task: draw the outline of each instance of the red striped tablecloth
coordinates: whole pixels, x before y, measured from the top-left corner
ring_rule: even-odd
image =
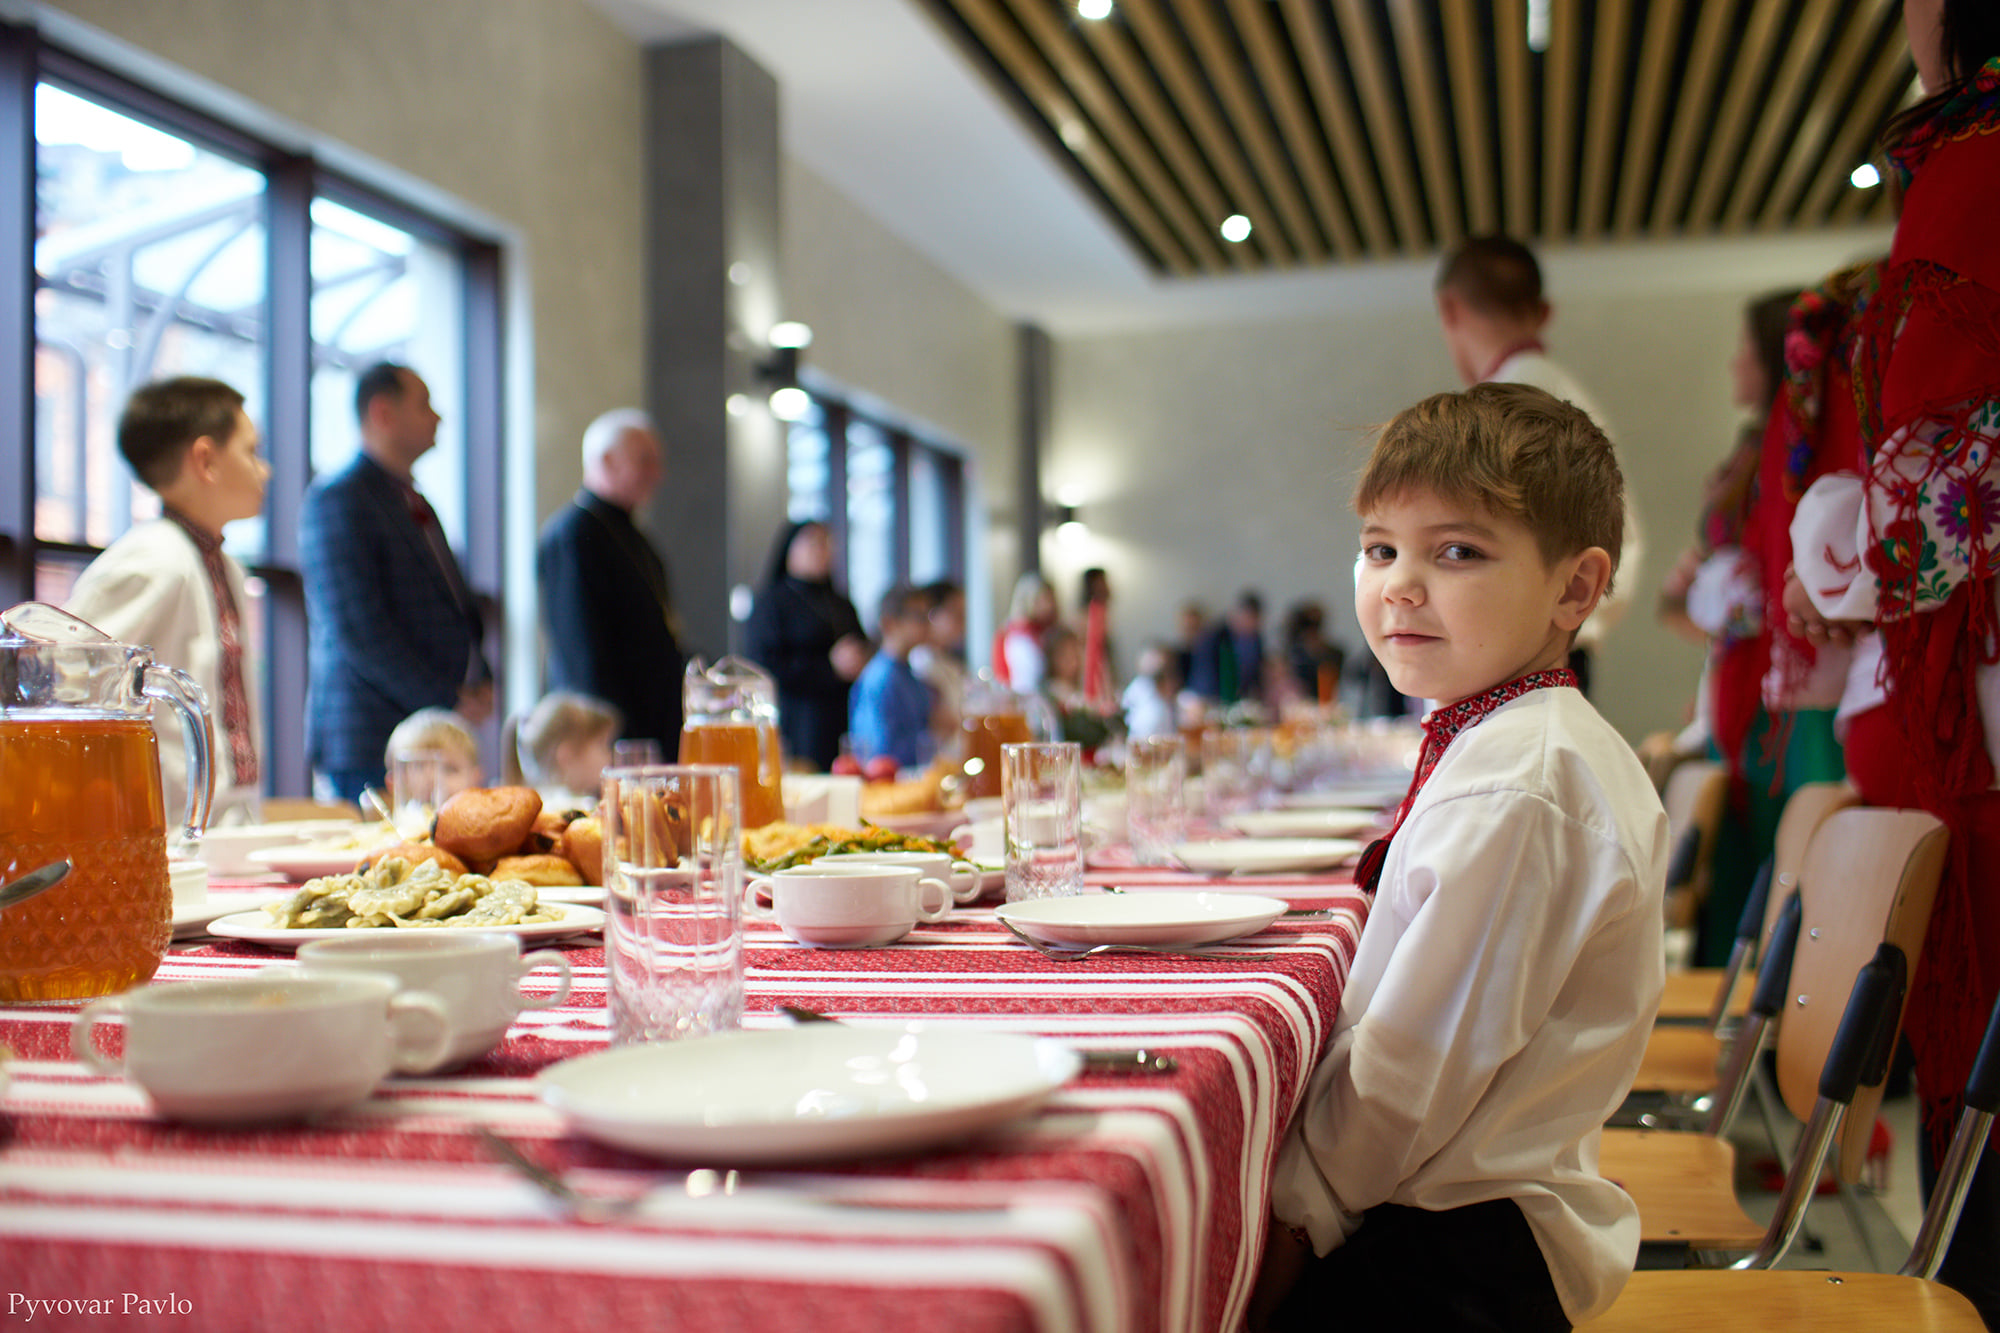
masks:
[[[536,1100],[532,1076],[555,1061],[602,1048],[606,1039],[602,950],[590,938],[570,948],[576,988],[564,1006],[523,1014],[501,1049],[451,1075],[391,1079],[365,1104],[315,1125],[218,1132],[159,1121],[136,1088],[88,1073],[67,1054],[72,1005],[0,1006],[0,1042],[16,1052],[0,1105],[0,1300],[36,1329],[95,1323],[89,1309],[199,1329],[588,1330],[679,1328],[814,1333],[872,1330],[1215,1330],[1239,1326],[1261,1247],[1271,1157],[1331,1026],[1365,911],[1361,897],[1339,878],[1299,876],[1220,880],[1167,872],[1098,872],[1093,882],[1264,892],[1331,911],[1192,958],[1116,953],[1069,964],[1046,959],[1009,939],[988,908],[963,909],[886,950],[842,952],[798,948],[768,926],[749,929],[747,1026],[776,1025],[781,1002],[860,1022],[924,1018],[1061,1038],[1079,1047],[1157,1047],[1180,1061],[1172,1076],[1082,1075],[1034,1113],[947,1150],[904,1159],[725,1175],[643,1158],[574,1137]],[[486,1154],[469,1129],[487,1124],[591,1191],[650,1194],[639,1212],[609,1224],[576,1221]],[[177,946],[158,973],[161,982],[234,975],[285,960],[254,945],[209,941]]]

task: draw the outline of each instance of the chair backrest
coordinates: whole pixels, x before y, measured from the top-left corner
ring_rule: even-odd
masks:
[[[1768,940],[1786,898],[1797,888],[1809,845],[1822,824],[1834,813],[1860,804],[1859,793],[1845,781],[1803,784],[1787,800],[1776,832],[1773,857],[1773,879],[1766,904],[1762,938]]]
[[[1920,811],[1852,808],[1830,814],[1812,837],[1800,870],[1801,923],[1777,1043],[1779,1089],[1789,1109],[1804,1120],[1817,1097],[1819,1078],[1859,970],[1885,941],[1903,950],[1910,974],[1915,974],[1946,852],[1947,833],[1940,821]],[[1846,1118],[1837,1167],[1842,1180],[1854,1180],[1861,1166],[1882,1096],[1880,1084],[1858,1091]]]
[[[317,819],[360,819],[361,813],[357,805],[344,801],[320,801],[309,798],[287,797],[267,797],[261,802],[262,818],[269,823]]]
[[[1721,764],[1705,760],[1688,760],[1676,766],[1666,781],[1661,801],[1668,819],[1673,858],[1669,868],[1666,901],[1667,918],[1669,926],[1692,926],[1695,909],[1706,898],[1713,853],[1727,795],[1728,774]]]

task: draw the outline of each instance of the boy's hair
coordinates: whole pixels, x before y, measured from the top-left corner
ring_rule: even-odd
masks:
[[[1519,521],[1530,530],[1547,564],[1596,545],[1609,553],[1615,573],[1622,549],[1625,484],[1611,443],[1586,413],[1536,387],[1490,381],[1461,392],[1438,393],[1403,411],[1382,429],[1357,485],[1352,504],[1359,515],[1410,492],[1428,493],[1449,501],[1474,504]]]
[[[401,374],[408,368],[398,363],[384,361],[373,364],[363,371],[356,381],[354,405],[357,420],[366,424],[370,406],[375,399],[385,395],[399,401],[405,392],[405,384]]]
[[[481,756],[478,741],[466,720],[450,708],[434,707],[420,710],[408,716],[392,730],[385,751],[385,762],[393,764],[398,753],[424,749],[450,750],[480,766]]]
[[[551,785],[558,779],[554,769],[557,748],[565,741],[585,739],[598,735],[615,736],[624,724],[619,710],[606,701],[577,693],[558,691],[545,695],[519,722],[514,731],[514,747],[522,774],[531,786]]]
[[[210,437],[219,444],[227,442],[237,429],[237,412],[245,401],[242,394],[227,384],[211,378],[184,376],[155,380],[135,390],[125,405],[117,428],[118,449],[141,481],[156,492],[171,484],[180,473],[188,448],[199,438]]]
[[[1483,314],[1529,318],[1540,314],[1544,304],[1543,281],[1538,261],[1528,246],[1508,236],[1490,235],[1469,238],[1447,253],[1439,266],[1434,288],[1452,291],[1471,308]]]
[[[884,593],[878,605],[878,625],[894,620],[902,620],[928,616],[932,605],[932,599],[926,590],[907,584],[896,584]]]

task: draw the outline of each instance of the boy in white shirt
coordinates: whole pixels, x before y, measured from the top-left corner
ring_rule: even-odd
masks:
[[[1275,1160],[1272,1229],[1252,1323],[1267,1328],[1567,1329],[1610,1305],[1635,1260],[1640,1232],[1633,1202],[1596,1169],[1600,1127],[1630,1089],[1662,987],[1662,899],[1669,848],[1665,814],[1632,748],[1588,705],[1565,664],[1573,638],[1611,582],[1622,540],[1623,483],[1610,443],[1584,413],[1531,386],[1492,383],[1428,399],[1396,417],[1379,438],[1355,494],[1363,550],[1356,611],[1366,638],[1401,693],[1435,700],[1415,778],[1390,837],[1370,848],[1359,877],[1375,894],[1327,1049]]]
[[[161,497],[163,517],[133,526],[84,569],[66,607],[123,643],[151,646],[156,661],[187,671],[206,694],[212,727],[213,825],[255,819],[258,814],[262,728],[256,648],[246,630],[247,598],[244,570],[221,546],[224,526],[260,514],[271,469],[259,453],[259,436],[236,389],[212,378],[181,376],[153,381],[134,391],[120,415],[118,447],[138,479]],[[176,824],[185,805],[186,764],[181,723],[164,707],[155,716],[168,825]]]

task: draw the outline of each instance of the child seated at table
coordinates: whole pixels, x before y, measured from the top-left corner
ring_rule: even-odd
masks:
[[[555,691],[543,696],[527,714],[509,718],[502,744],[509,763],[502,766],[507,780],[535,787],[543,797],[545,808],[593,810],[599,800],[602,770],[613,763],[613,744],[624,724],[617,708],[602,700],[575,692]]]
[[[1610,1305],[1634,1264],[1640,1232],[1634,1203],[1596,1168],[1601,1125],[1625,1097],[1640,1061],[1662,987],[1662,903],[1669,840],[1663,810],[1631,746],[1590,707],[1565,665],[1573,636],[1610,584],[1621,551],[1623,482],[1610,443],[1583,412],[1532,387],[1495,383],[1431,397],[1400,414],[1381,433],[1355,493],[1362,545],[1356,611],[1366,638],[1401,693],[1435,700],[1413,782],[1391,834],[1364,856],[1358,878],[1375,890],[1333,1033],[1275,1161],[1271,1232],[1252,1319],[1258,1328],[1567,1329]]]
[[[485,785],[483,763],[478,740],[464,718],[453,710],[435,706],[412,713],[394,727],[384,750],[390,804],[399,828],[408,833],[427,825],[428,819],[444,801],[461,790]]]

